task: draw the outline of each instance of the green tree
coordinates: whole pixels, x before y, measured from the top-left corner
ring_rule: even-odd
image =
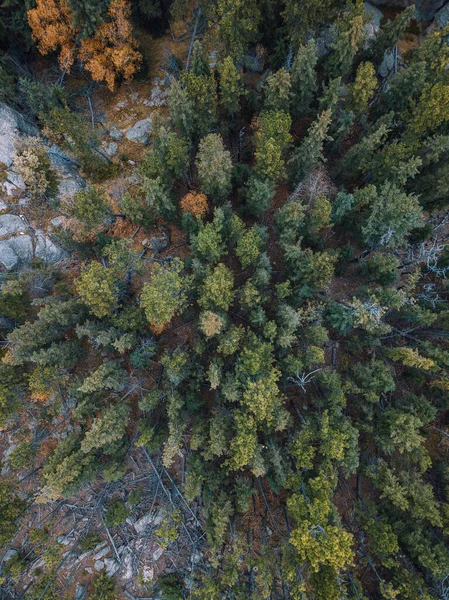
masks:
[[[295,116],[302,116],[308,114],[315,93],[317,89],[317,78],[316,67],[318,59],[315,42],[313,38],[308,41],[307,45],[301,45],[298,49],[294,58],[291,70],[292,100],[292,111]]]
[[[168,265],[154,264],[152,270],[152,276],[150,281],[144,284],[140,300],[146,316],[153,330],[160,332],[166,327],[175,316],[183,312],[187,305],[188,301],[188,293],[191,281],[188,277],[181,275],[183,268],[183,263],[178,259],[176,259]]]
[[[155,215],[167,220],[171,220],[176,215],[176,208],[174,202],[161,177],[158,177],[154,179],[144,178],[142,185],[142,192],[145,198],[145,201],[148,207]]]
[[[262,231],[258,228],[252,227],[237,240],[236,253],[239,259],[243,269],[247,268],[249,265],[254,263],[259,256],[261,247],[263,243],[263,238]]]
[[[265,99],[264,108],[267,110],[281,110],[288,114],[289,110],[291,97],[291,77],[289,72],[283,68],[269,75],[266,81],[265,88]]]
[[[296,149],[292,157],[289,162],[292,179],[295,184],[302,181],[305,176],[317,166],[322,157],[324,142],[330,138],[327,133],[331,120],[331,111],[327,110],[319,115],[317,120],[311,126],[307,135]]]
[[[256,177],[251,177],[244,187],[240,189],[240,194],[244,202],[244,208],[247,213],[256,218],[258,218],[269,208],[271,200],[274,194],[273,185],[268,181],[261,180]]]
[[[94,315],[100,318],[104,317],[112,313],[117,304],[116,276],[113,270],[106,268],[98,261],[93,261],[81,274],[79,278],[76,282],[76,288],[83,301]]]
[[[214,201],[220,201],[226,199],[231,190],[231,180],[232,164],[230,152],[224,148],[222,137],[218,134],[210,134],[201,140],[196,161],[200,185],[205,194]]]
[[[274,110],[262,112],[257,121],[257,128],[255,134],[255,174],[262,179],[268,179],[274,181],[281,179],[285,176],[285,168],[283,155],[292,138],[290,134],[291,118],[287,113],[279,110]]]
[[[357,206],[365,211],[366,216],[361,228],[362,238],[365,243],[371,246],[376,245],[388,246],[393,248],[404,244],[411,229],[419,227],[422,221],[422,209],[419,204],[417,197],[412,194],[407,194],[391,183],[387,182],[378,189],[374,185],[370,185],[356,191],[354,195]]]
[[[225,46],[226,54],[230,56],[235,60],[242,58],[249,44],[256,41],[258,32],[258,26],[261,19],[260,5],[254,0],[218,0],[215,9],[215,16],[218,32],[218,36]]]
[[[230,55],[228,56],[219,64],[219,71],[220,75],[219,88],[220,102],[230,117],[235,116],[239,109],[239,97],[242,93],[242,84],[240,75]]]
[[[203,310],[219,310],[228,311],[235,294],[234,287],[234,277],[231,270],[221,263],[220,263],[205,277],[203,285],[200,292],[200,296],[198,303]]]
[[[349,86],[349,100],[350,106],[356,115],[366,111],[370,101],[377,86],[377,81],[374,66],[369,62],[363,62],[358,67],[354,83]]]
[[[351,70],[354,59],[356,55],[362,47],[365,37],[365,28],[366,17],[364,4],[362,0],[349,0],[346,4],[345,10],[341,14],[336,23],[336,36],[332,48],[332,52],[327,61],[326,67],[328,72],[331,77],[342,76],[346,76]]]
[[[104,191],[100,188],[96,186],[89,186],[74,195],[72,204],[67,205],[66,210],[69,215],[78,219],[86,231],[95,231],[104,223],[107,216],[111,217],[113,214],[106,202]]]

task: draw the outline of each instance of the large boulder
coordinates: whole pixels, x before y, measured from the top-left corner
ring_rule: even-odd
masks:
[[[129,141],[137,142],[143,144],[147,144],[149,140],[149,135],[152,129],[152,118],[147,118],[137,122],[127,131],[126,136]]]

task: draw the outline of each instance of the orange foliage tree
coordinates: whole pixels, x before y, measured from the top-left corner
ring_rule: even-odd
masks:
[[[32,36],[37,45],[39,52],[44,55],[59,49],[59,54],[58,59],[61,69],[65,70],[69,72],[75,60],[77,51],[77,43],[76,45],[77,32],[73,25],[73,14],[68,4],[67,0],[37,0],[35,8],[28,11],[28,21],[32,31]]]
[[[182,198],[181,203],[181,208],[184,213],[189,213],[194,216],[203,217],[206,213],[208,209],[208,204],[206,194],[194,192],[190,192]]]
[[[32,35],[41,54],[59,50],[58,60],[61,68],[69,72],[76,58],[80,59],[95,81],[105,81],[109,88],[113,90],[116,79],[120,76],[127,80],[131,79],[140,67],[142,56],[137,50],[137,43],[133,38],[130,17],[131,10],[129,0],[112,0],[108,10],[106,21],[99,27],[94,35],[84,40],[80,40],[80,31],[75,28],[73,14],[66,0],[37,0],[36,7],[28,12],[28,21],[32,30]]]
[[[81,42],[80,58],[84,63],[85,68],[90,72],[93,79],[97,81],[105,81],[110,89],[113,89],[117,76],[121,76],[126,80],[130,80],[140,67],[142,56],[137,50],[137,44],[132,34],[132,28],[130,20],[131,9],[128,0],[112,0],[108,10],[108,20],[100,26],[94,36]]]

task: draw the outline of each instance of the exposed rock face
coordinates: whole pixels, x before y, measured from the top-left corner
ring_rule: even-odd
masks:
[[[378,33],[380,29],[381,21],[383,17],[383,13],[369,2],[364,3],[365,8],[365,12],[368,16],[369,20],[365,26],[367,41],[373,39]]]
[[[4,180],[0,185],[0,195],[6,199],[14,194],[20,197],[26,196],[26,188],[20,176],[13,169],[13,159],[17,142],[21,139],[28,137],[41,137],[38,128],[17,111],[4,103],[0,103],[0,161],[6,169]],[[58,198],[71,197],[85,186],[84,180],[78,173],[72,160],[56,145],[48,145],[47,152],[53,166],[57,173],[59,180]]]
[[[33,239],[31,235],[19,235],[8,239],[0,240],[0,266],[8,271],[17,270],[30,264],[34,258],[41,260],[46,264],[52,264],[58,262],[67,256],[66,252],[51,241],[49,237],[43,234],[36,234]]]
[[[126,136],[128,140],[136,142],[143,144],[147,144],[149,140],[149,134],[152,129],[152,118],[148,118],[137,122],[127,131]]]
[[[10,236],[18,233],[25,232],[27,228],[25,222],[18,216],[10,214],[5,214],[0,216],[0,238]]]
[[[449,3],[444,6],[436,13],[435,18],[435,22],[438,28],[442,28],[448,25],[449,23]]]
[[[405,8],[413,4],[416,6],[418,18],[424,21],[431,21],[434,17],[437,11],[447,4],[447,0],[370,0],[372,4],[389,7],[398,8]]]

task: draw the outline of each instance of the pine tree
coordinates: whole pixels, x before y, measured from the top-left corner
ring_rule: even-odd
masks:
[[[317,166],[322,157],[324,142],[329,139],[327,133],[331,120],[331,111],[327,110],[319,115],[317,120],[311,126],[307,135],[295,151],[289,162],[292,181],[296,184],[302,181],[307,174]]]
[[[366,17],[364,3],[360,0],[348,0],[346,8],[340,16],[336,25],[336,37],[331,55],[327,60],[326,68],[330,77],[345,76],[351,71],[353,62],[356,55],[361,49],[365,36],[365,29],[364,31]]]
[[[94,315],[100,318],[110,314],[117,304],[117,293],[115,288],[116,282],[116,277],[113,270],[105,268],[99,261],[93,261],[88,268],[83,271],[76,283],[76,288],[83,301]]]
[[[218,134],[210,134],[201,140],[196,161],[200,185],[206,196],[214,202],[218,202],[227,198],[231,190],[231,179],[232,165],[230,152],[224,148],[221,136]]]
[[[227,56],[219,65],[220,80],[219,85],[220,102],[230,117],[232,117],[239,111],[239,97],[242,92],[242,84],[240,75],[231,57]]]
[[[317,80],[316,67],[318,59],[315,42],[313,38],[308,41],[307,45],[301,45],[297,51],[293,62],[291,71],[292,99],[292,112],[296,117],[308,114],[315,93],[317,89]]]
[[[254,0],[218,0],[215,10],[215,18],[218,31],[218,35],[225,47],[226,54],[230,56],[235,60],[242,58],[249,44],[257,41],[258,26],[261,19],[261,13],[258,3]]]
[[[177,259],[170,264],[161,266],[158,262],[154,264],[152,270],[152,276],[150,281],[144,284],[141,296],[141,303],[148,321],[155,332],[161,332],[170,322],[175,316],[183,312],[187,305],[188,301],[188,293],[191,282],[189,278],[181,275],[183,268],[182,262]]]
[[[291,96],[291,77],[289,72],[284,69],[280,69],[274,73],[270,74],[266,81],[265,88],[265,99],[264,108],[267,110],[281,110],[288,113],[289,111]]]
[[[255,172],[260,178],[270,180],[274,182],[285,177],[285,169],[283,155],[292,138],[290,134],[291,118],[287,113],[279,110],[264,111],[256,121],[257,128],[255,134]]]
[[[377,81],[373,65],[369,62],[365,62],[360,64],[357,70],[354,83],[349,86],[349,100],[350,106],[356,115],[366,111],[377,86]]]

